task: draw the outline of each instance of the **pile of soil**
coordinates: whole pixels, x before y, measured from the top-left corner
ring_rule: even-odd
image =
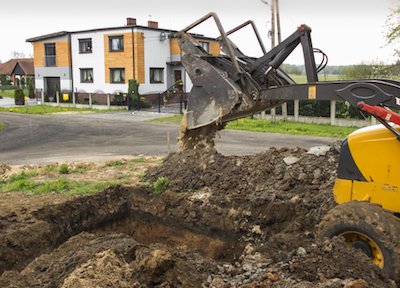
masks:
[[[197,204],[202,205],[206,213],[208,206],[221,207],[234,207],[234,217],[240,221],[237,231],[245,232],[246,243],[251,243],[251,257],[256,259],[252,265],[245,265],[246,249],[241,257],[241,264],[228,266],[210,282],[214,287],[227,287],[247,285],[258,287],[294,287],[295,283],[303,287],[368,287],[392,287],[393,282],[389,281],[379,268],[373,265],[365,255],[358,251],[350,250],[341,238],[323,241],[316,236],[317,225],[325,214],[335,205],[332,190],[336,175],[339,153],[340,143],[334,143],[329,147],[320,147],[307,151],[303,149],[278,149],[272,148],[261,154],[246,156],[223,156],[213,149],[202,149],[186,150],[168,156],[162,165],[149,171],[147,177],[153,183],[160,177],[167,177],[170,181],[168,188],[176,192],[186,192],[200,199]],[[225,218],[229,222],[230,215]]]
[[[27,201],[19,200],[18,208],[11,211],[12,201],[7,201],[7,209],[0,210],[0,287],[231,287],[396,287],[394,283],[362,253],[348,248],[342,237],[329,240],[318,239],[316,231],[319,221],[334,205],[332,187],[335,179],[340,146],[334,144],[330,147],[322,147],[308,151],[301,149],[271,149],[261,154],[250,156],[223,156],[211,148],[187,150],[169,155],[160,166],[149,169],[146,175],[147,187],[115,187],[94,195],[65,200],[54,194],[55,201],[48,195],[45,203],[32,205]],[[161,176],[169,179],[168,190],[161,194],[154,193],[152,186]],[[0,194],[0,199],[12,200],[15,194]]]

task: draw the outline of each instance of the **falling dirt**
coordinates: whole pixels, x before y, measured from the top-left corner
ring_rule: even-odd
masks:
[[[178,142],[178,147],[179,151],[191,150],[196,149],[204,150],[213,149],[215,145],[215,137],[217,132],[225,127],[225,124],[217,124],[213,123],[196,129],[190,129],[192,130],[187,129],[187,116],[185,111],[182,119],[179,133]]]
[[[44,203],[25,201],[19,201],[14,212],[0,210],[0,287],[232,287],[397,287],[364,254],[348,248],[341,237],[323,241],[316,238],[316,228],[321,218],[335,205],[332,196],[332,187],[336,174],[339,146],[336,142],[319,156],[301,149],[271,149],[261,154],[250,156],[223,156],[211,148],[187,150],[169,155],[161,165],[149,169],[145,176],[147,186],[127,187],[118,186],[90,196],[64,199],[57,195],[48,195]],[[169,179],[168,190],[158,196],[151,187],[161,176]],[[14,197],[12,193],[0,194],[1,200]]]

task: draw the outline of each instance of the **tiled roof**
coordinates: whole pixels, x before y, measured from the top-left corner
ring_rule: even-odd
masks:
[[[34,42],[43,40],[47,39],[52,38],[63,36],[69,34],[69,32],[65,31],[59,31],[61,32],[57,32],[49,34],[39,36],[27,39],[26,38],[26,42]]]
[[[0,64],[0,75],[12,75],[17,65],[18,64],[21,68],[24,71],[25,75],[34,75],[34,66],[33,59],[31,58],[22,58],[18,59],[12,59],[2,64]]]

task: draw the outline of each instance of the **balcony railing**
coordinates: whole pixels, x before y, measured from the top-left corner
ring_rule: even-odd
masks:
[[[54,55],[49,55],[45,56],[45,64],[47,67],[52,66],[56,66],[56,56]]]

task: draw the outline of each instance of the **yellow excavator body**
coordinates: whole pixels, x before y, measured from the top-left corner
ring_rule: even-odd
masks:
[[[382,205],[382,207],[395,213],[400,211],[400,142],[395,135],[382,125],[376,125],[359,129],[348,136],[342,148],[339,164],[339,173],[333,189],[335,201],[339,204],[354,200],[365,201]],[[396,130],[400,131],[400,127],[396,127]]]

